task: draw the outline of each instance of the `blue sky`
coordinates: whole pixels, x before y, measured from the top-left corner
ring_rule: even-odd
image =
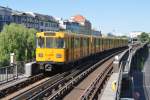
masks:
[[[150,0],[1,0],[0,2],[0,6],[7,6],[13,9],[23,11],[28,11],[37,12],[39,13],[51,15],[57,17],[61,17],[65,19],[69,18],[71,16],[78,14],[80,14],[84,16],[92,22],[93,27],[97,29],[101,29],[103,33],[106,33],[114,31],[119,34],[120,33],[125,34],[131,31],[141,31],[150,32]]]

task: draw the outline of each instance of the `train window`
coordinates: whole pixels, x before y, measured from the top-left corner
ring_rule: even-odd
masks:
[[[49,37],[46,37],[46,47],[49,48],[53,48],[54,46],[54,39]]]
[[[71,43],[71,37],[69,38],[68,39],[69,48],[72,48]]]
[[[75,39],[74,46],[76,49],[78,46],[78,39]]]
[[[71,41],[70,42],[71,44],[71,48],[74,48],[74,37],[71,37]]]
[[[80,47],[80,42],[79,38],[75,38],[74,44],[74,48],[76,48]]]
[[[101,37],[99,40],[99,47],[101,44]]]
[[[83,46],[86,47],[87,47],[87,40],[85,39],[83,39]]]
[[[44,38],[40,36],[40,37],[37,38],[37,47],[42,48],[44,47]]]
[[[97,37],[96,42],[96,47],[99,47],[99,39]]]
[[[56,48],[65,48],[65,46],[64,39],[62,38],[57,38],[56,41]]]

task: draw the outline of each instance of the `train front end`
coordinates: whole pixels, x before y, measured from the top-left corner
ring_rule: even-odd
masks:
[[[36,34],[36,61],[39,65],[40,63],[41,68],[42,68],[46,71],[51,71],[57,67],[57,65],[62,65],[65,61],[65,47],[64,34],[60,32],[41,32]]]

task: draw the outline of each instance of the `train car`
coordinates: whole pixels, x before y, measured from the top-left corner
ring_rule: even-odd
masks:
[[[87,56],[91,54],[90,45],[91,37],[86,35],[78,34],[69,33],[65,32],[41,32],[36,34],[37,41],[36,54],[36,62],[40,64],[40,65],[45,67],[43,68],[47,71],[53,71],[51,70],[59,65],[61,66],[62,65],[74,62]]]
[[[77,34],[69,32],[40,32],[36,34],[36,39],[37,43],[36,50],[36,62],[42,66],[45,71],[51,71],[56,68],[62,66],[67,64],[71,64],[82,59],[87,57],[110,49],[126,46],[127,44],[126,39],[108,38],[104,38],[96,36],[89,35]]]

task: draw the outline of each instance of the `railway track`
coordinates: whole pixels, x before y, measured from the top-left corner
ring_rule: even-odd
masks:
[[[38,83],[44,82],[47,83],[45,82],[51,79],[53,80],[54,78],[53,77],[57,78],[58,74],[51,77],[47,77],[42,73],[37,75],[36,75],[26,79],[24,81],[20,82],[17,83],[17,84],[10,86],[9,85],[6,89],[5,85],[3,86],[2,84],[0,87],[0,98],[3,98],[7,96],[8,97],[10,97],[8,96],[14,93],[15,93],[16,96],[18,96],[16,94],[19,94],[14,92],[18,91],[23,88],[25,88],[29,86],[31,89],[34,85],[32,84],[36,83],[34,84],[38,85],[40,84],[35,84]],[[71,70],[73,71],[62,73],[61,75],[59,74],[60,77],[64,77],[65,74],[66,76],[68,72],[68,74],[73,72],[75,70]],[[26,89],[23,91],[28,91]],[[80,67],[79,65],[78,67]],[[32,86],[30,86],[31,84]],[[21,93],[23,93],[22,91]]]
[[[86,79],[86,80],[79,84],[82,84],[77,86],[81,87],[80,86],[82,87],[83,83],[85,87],[85,88],[81,93],[80,95],[79,93],[79,98],[82,100],[92,100],[96,98],[97,100],[98,91],[101,91],[99,90],[104,88],[102,87],[107,83],[105,83],[112,73],[113,67],[113,58],[109,59],[106,63],[105,61],[99,68],[96,69],[98,70],[92,71],[94,72],[90,74]],[[70,95],[66,96],[66,97],[70,97],[68,96]],[[64,99],[66,100],[68,98]],[[88,80],[88,84],[87,82]]]
[[[51,100],[55,99],[53,100],[57,99],[61,99],[74,88],[74,86],[78,84],[78,82],[81,82],[84,78],[98,67],[98,65],[100,65],[104,62],[108,60],[108,59],[116,54],[118,54],[118,52],[114,54],[108,57],[107,57],[99,62],[95,64],[91,67],[91,66],[88,68],[81,71],[80,70],[80,74],[76,75],[72,76],[74,75],[71,75],[71,74],[66,77],[67,78],[71,79],[67,81],[65,81],[65,77],[62,81],[63,82],[59,82],[55,84],[55,85],[48,88],[39,93],[31,98],[30,99],[30,100],[45,99]]]
[[[45,76],[44,77],[43,73],[36,75],[26,79],[27,80],[18,83],[14,85],[9,87],[5,87],[5,86],[3,83],[0,87],[0,98],[4,97],[20,89],[25,87],[38,81],[44,78]]]
[[[107,57],[99,62],[95,64],[91,67],[87,69],[68,82],[65,85],[60,88],[53,94],[46,97],[45,96],[46,100],[55,100],[59,99],[70,100],[74,100],[78,99],[78,97],[83,100],[87,100],[96,89],[96,87],[95,87],[97,82],[101,82],[99,84],[101,85],[102,84],[104,79],[106,79],[107,75],[112,69],[112,65],[113,59],[112,57],[117,54],[119,54],[117,53],[119,52],[115,53]],[[96,78],[96,82],[95,80],[92,84],[90,84],[88,88],[86,87],[86,84],[90,83],[89,82],[89,80],[85,81],[81,86],[77,87],[78,84],[87,79],[88,76],[94,72],[96,71],[96,73],[91,77],[88,79],[92,80],[92,78]],[[65,96],[70,94],[67,94],[73,92],[70,90],[74,89],[73,90],[75,89],[75,93],[74,91],[71,96],[67,97],[65,97]],[[40,98],[44,98],[40,96],[39,98],[32,98],[35,100]],[[102,68],[98,67],[102,64],[103,64],[105,65],[101,65],[104,67]],[[106,61],[107,65],[106,66],[105,63]],[[97,68],[99,69],[97,72]],[[45,93],[48,92],[47,90]],[[110,59],[112,60],[109,60]],[[99,73],[101,74],[98,74]],[[96,76],[97,75],[99,76]],[[92,87],[94,88],[91,88]],[[94,95],[93,96],[94,98]]]
[[[68,91],[69,91],[77,84],[81,81],[89,74],[92,72],[100,65],[104,62],[106,61],[116,54],[120,53],[118,52],[116,53],[115,53],[110,56],[109,56],[104,59],[102,57],[102,59],[99,63],[98,60],[94,62],[90,62],[84,63],[84,64],[79,66],[74,69],[73,69],[70,71],[59,74],[57,74],[51,77],[47,77],[26,87],[18,91],[6,96],[7,97],[2,98],[3,100],[10,99],[16,100],[25,99],[35,100],[40,99],[56,99],[64,97]],[[82,68],[80,67],[82,66]],[[110,72],[109,70],[108,72]],[[95,63],[97,64],[94,64]]]
[[[12,99],[16,100],[25,99],[29,99],[31,98],[38,93],[42,92],[43,90],[49,87],[53,86],[57,83],[65,82],[64,81],[64,80],[61,80],[65,77],[66,77],[65,80],[65,81],[66,81],[71,80],[69,79],[71,78],[66,76],[69,75],[69,74],[73,76],[73,75],[75,76],[80,73],[78,72],[81,70],[77,69],[82,66],[85,66],[85,67],[82,68],[82,70],[87,67],[89,67],[85,65],[87,65],[91,64],[91,62],[87,62],[87,63],[82,64],[84,65],[79,66],[75,69],[73,69],[67,72],[61,73],[61,74],[59,73],[51,77],[46,77],[43,79],[34,83],[35,84],[32,84],[22,89],[7,96],[1,99],[5,100]]]

